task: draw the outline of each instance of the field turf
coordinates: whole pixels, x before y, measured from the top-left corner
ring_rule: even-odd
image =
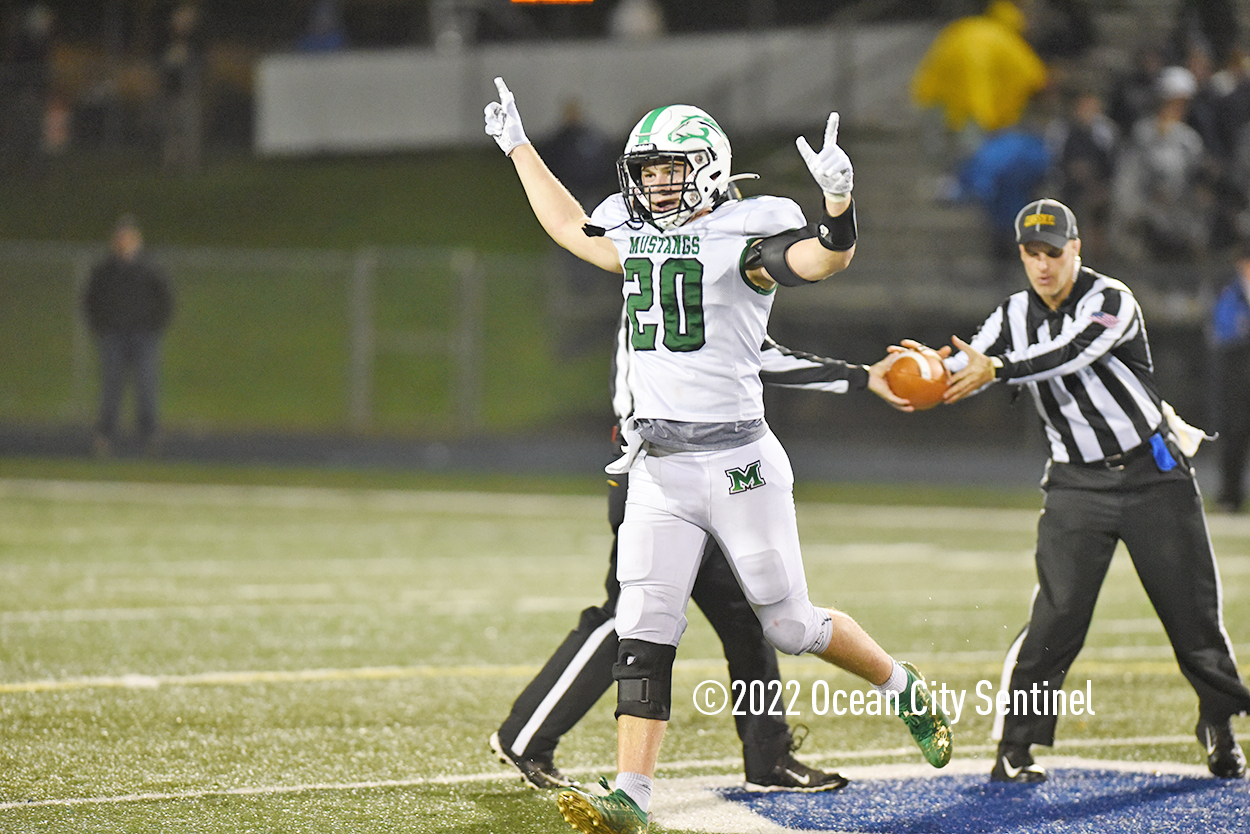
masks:
[[[500,482],[267,470],[115,465],[101,473],[85,464],[0,460],[0,828],[9,832],[541,832],[567,831],[550,798],[527,789],[489,754],[486,742],[516,695],[587,606],[601,601],[609,537],[604,496],[595,482],[550,482],[529,493],[500,491]],[[942,506],[937,492],[885,486],[853,489],[800,488],[799,518],[812,597],[850,612],[890,651],[968,698],[956,729],[956,762],[989,772],[989,717],[974,713],[978,683],[998,680],[1002,653],[1023,623],[1033,583],[1031,556],[1036,509],[1032,497],[961,494],[958,506]],[[1069,686],[1092,691],[1094,714],[1061,718],[1056,755],[1102,760],[1202,764],[1192,732],[1197,706],[1123,552],[1108,577],[1086,648],[1069,676]],[[725,679],[723,657],[707,623],[693,609],[674,675],[674,718],[663,750],[659,792],[666,778],[741,775],[740,750],[728,715],[700,715],[691,698],[700,681]],[[814,693],[861,689],[858,681],[809,659],[782,659],[782,678],[798,695],[790,722],[811,728],[799,757],[829,767],[916,763],[920,759],[896,718],[816,715]],[[1250,517],[1210,517],[1223,575],[1227,627],[1242,658],[1250,655]],[[557,763],[585,782],[615,772],[611,694],[564,740]]]

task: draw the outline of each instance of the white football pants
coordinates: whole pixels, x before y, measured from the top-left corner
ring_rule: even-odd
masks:
[[[619,637],[677,646],[687,624],[685,612],[708,535],[715,537],[726,555],[750,604],[757,610],[768,637],[778,648],[791,654],[822,649],[820,631],[826,644],[828,615],[813,608],[809,600],[798,535],[793,493],[793,473],[785,450],[770,431],[753,443],[726,451],[668,452],[648,447],[631,465],[625,517],[618,533],[618,576],[621,586],[616,625]],[[781,624],[782,640],[776,639]]]

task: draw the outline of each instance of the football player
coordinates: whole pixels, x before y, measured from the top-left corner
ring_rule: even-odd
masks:
[[[685,610],[708,538],[721,546],[770,643],[787,654],[811,653],[868,681],[894,703],[928,762],[941,768],[950,760],[952,741],[950,725],[915,668],[892,659],[847,613],[813,605],[808,596],[793,500],[793,476],[785,451],[764,421],[760,354],[776,286],[801,287],[824,279],[850,265],[856,240],[850,160],[837,144],[838,113],[829,115],[822,151],[816,152],[800,137],[798,149],[824,194],[822,217],[810,226],[794,201],[769,196],[740,200],[731,197],[731,148],[725,133],[706,112],[688,105],[663,106],[645,115],[632,130],[617,168],[622,189],[588,215],[547,168],[526,136],[513,95],[501,78],[495,81],[500,100],[485,107],[485,128],[512,161],[536,217],[555,242],[594,265],[620,275],[629,328],[634,408],[625,430],[626,453],[607,470],[630,476],[626,510],[618,535],[617,680],[618,772],[614,789],[604,796],[569,787],[556,797],[561,814],[582,832],[645,832],[655,769],[670,711],[672,663],[686,623]],[[874,365],[869,386],[880,391],[884,365]]]

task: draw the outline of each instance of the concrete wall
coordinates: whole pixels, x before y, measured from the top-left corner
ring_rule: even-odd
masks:
[[[747,134],[762,127],[803,127],[822,123],[830,109],[861,126],[908,126],[917,118],[907,94],[911,73],[937,31],[931,24],[886,24],[871,26],[770,31],[752,36],[727,35],[669,38],[640,44],[605,40],[484,47],[447,52],[430,49],[358,50],[329,54],[274,54],[261,59],[256,73],[256,150],[268,155],[415,150],[488,142],[482,128],[482,109],[495,95],[492,78],[501,74],[513,90],[530,136],[542,136],[556,127],[564,101],[577,97],[588,120],[623,136],[648,109],[665,103],[686,103],[704,107],[732,134]]]

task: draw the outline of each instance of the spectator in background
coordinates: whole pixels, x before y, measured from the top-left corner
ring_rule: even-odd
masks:
[[[921,108],[940,108],[948,138],[956,137],[955,147],[948,156],[961,159],[978,148],[984,134],[1017,125],[1032,97],[1044,88],[1047,81],[1047,67],[1023,35],[1027,19],[1019,7],[1008,0],[992,0],[983,14],[957,19],[941,30],[923,57],[912,78],[911,93],[914,102]]]
[[[1226,105],[1231,112],[1238,103],[1246,114],[1245,118],[1235,117],[1230,113],[1225,124],[1228,129],[1236,129],[1227,177],[1231,189],[1245,202],[1250,196],[1250,62],[1238,74],[1235,90],[1226,98]],[[1239,238],[1250,239],[1250,213],[1243,204],[1242,210],[1231,216],[1231,225]]]
[[[306,30],[296,42],[296,49],[305,52],[327,52],[345,49],[349,44],[342,20],[341,14],[337,0],[319,0],[314,7]]]
[[[548,167],[583,207],[595,207],[620,188],[614,169],[620,148],[601,130],[586,120],[580,101],[572,97],[564,103],[561,122],[554,133],[536,144]],[[620,283],[604,271],[571,254],[564,248],[552,245],[559,266],[553,273],[564,285],[556,289],[553,305],[567,322],[559,329],[558,348],[563,357],[577,356],[594,347],[607,347],[620,311]]]
[[[1187,44],[1201,42],[1216,66],[1222,66],[1227,63],[1235,50],[1239,34],[1238,14],[1234,0],[1181,0],[1177,5],[1175,29],[1173,38],[1180,53],[1185,54]]]
[[[1097,42],[1097,29],[1088,0],[1047,0],[1044,4],[1044,12],[1038,15],[1031,40],[1039,56],[1045,63],[1080,61]]]
[[[169,21],[168,40],[160,55],[161,86],[163,99],[164,132],[162,146],[162,165],[167,171],[192,172],[199,167],[201,152],[201,121],[200,92],[203,69],[203,51],[199,7],[193,2],[182,2],[173,9]]]
[[[1163,49],[1155,44],[1140,47],[1135,53],[1132,68],[1114,81],[1107,105],[1108,116],[1115,122],[1122,137],[1128,137],[1137,123],[1155,112],[1157,100],[1157,87],[1159,75],[1166,64]]]
[[[3,155],[6,169],[11,164],[26,175],[37,175],[42,171],[44,158],[44,121],[51,94],[51,57],[54,14],[46,4],[39,2],[28,6],[24,13],[9,55],[8,80],[1,103],[7,110],[0,119],[0,137],[4,138]]]
[[[101,396],[94,446],[97,455],[106,456],[117,446],[120,407],[128,376],[133,378],[138,436],[143,448],[150,453],[158,451],[159,438],[158,407],[159,355],[161,340],[172,314],[173,302],[167,274],[144,253],[142,232],[133,215],[123,215],[115,226],[111,242],[111,253],[93,267],[82,301],[83,313],[97,342],[101,373]]]
[[[1210,338],[1214,355],[1215,386],[1220,458],[1220,484],[1216,500],[1218,506],[1228,512],[1238,512],[1244,504],[1243,476],[1250,447],[1250,242],[1242,242],[1238,250],[1233,277],[1225,286],[1214,304],[1210,324]]]
[[[620,0],[611,13],[608,23],[608,32],[611,37],[624,40],[650,40],[661,36],[667,29],[661,6],[657,0]]]
[[[1189,108],[1187,121],[1202,137],[1206,154],[1212,202],[1210,246],[1212,251],[1220,252],[1236,245],[1247,231],[1238,225],[1244,222],[1249,194],[1237,180],[1236,175],[1239,130],[1250,116],[1250,89],[1245,86],[1246,74],[1240,63],[1240,55],[1236,55],[1217,68],[1212,63],[1210,49],[1203,40],[1196,38],[1190,42],[1186,66],[1194,73],[1198,88]]]
[[[1119,151],[1120,137],[1117,126],[1104,111],[1102,96],[1093,90],[1085,90],[1077,93],[1066,116],[1053,125],[1047,138],[1054,157],[1050,176],[1053,192],[1082,219],[1083,253],[1093,260],[1101,260],[1106,252],[1106,234],[1111,205],[1110,194]]]
[[[538,147],[549,168],[583,206],[596,206],[620,187],[614,172],[619,150],[604,132],[586,120],[581,103],[575,98],[570,98],[563,103],[561,123],[551,135],[539,143]]]
[[[1015,229],[1015,220],[1019,207],[1033,199],[1051,167],[1051,155],[1034,118],[1029,117],[1017,125],[1000,129],[988,134],[978,149],[962,165],[957,178],[959,195],[980,205],[985,215],[990,237],[990,249],[995,279],[1004,282],[1016,279],[1015,265],[1019,259]]]
[[[1220,129],[1220,100],[1223,94],[1215,88],[1213,80],[1214,70],[1209,49],[1205,43],[1197,41],[1188,44],[1184,57],[1184,66],[1192,74],[1195,84],[1195,91],[1189,102],[1184,121],[1198,132],[1203,141],[1205,152],[1214,160],[1226,159],[1229,152]]]
[[[1183,120],[1197,86],[1192,74],[1184,67],[1170,66],[1162,71],[1156,84],[1159,101],[1155,114],[1137,122],[1122,151],[1114,182],[1110,233],[1113,247],[1124,257],[1169,262],[1200,259],[1205,253],[1209,238],[1213,196],[1204,169],[1206,152],[1200,135]]]
[[[1243,50],[1235,50],[1230,59],[1215,72],[1212,78],[1212,84],[1219,94],[1218,117],[1219,130],[1229,154],[1228,164],[1233,165],[1237,154],[1242,130],[1250,121],[1250,58]]]

